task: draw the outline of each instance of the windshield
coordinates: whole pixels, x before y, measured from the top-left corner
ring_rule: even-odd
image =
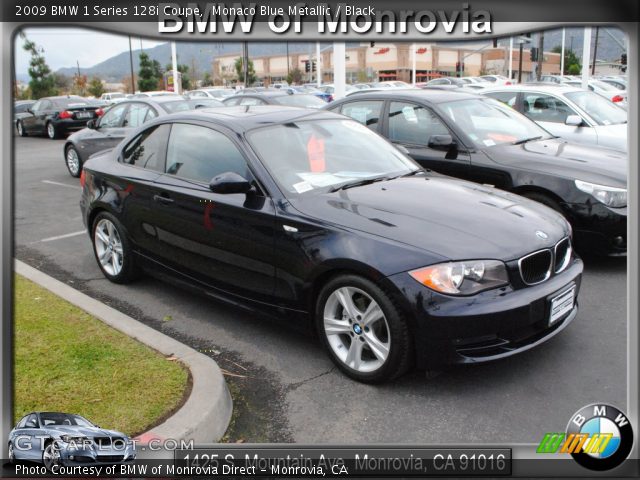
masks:
[[[589,91],[577,91],[564,94],[565,96],[585,112],[599,125],[607,125],[622,124],[627,122],[627,112],[610,101],[604,98],[599,95]]]
[[[292,94],[292,95],[272,97],[274,101],[281,105],[298,107],[309,108],[320,108],[328,104],[325,101],[318,97],[314,95],[308,94]]]
[[[385,140],[357,122],[344,119],[331,119],[327,120],[301,121],[267,127],[250,132],[248,139],[252,147],[283,191],[293,194],[308,194],[314,192],[330,190],[334,187],[354,182],[408,174],[420,170],[416,164]]]
[[[535,123],[504,104],[492,99],[478,99],[474,98],[443,103],[439,105],[439,109],[451,120],[479,147],[490,147],[502,144],[517,144],[528,140],[550,138],[551,135]]]
[[[61,413],[41,413],[40,416],[41,422],[43,426],[58,425],[72,426],[89,427],[95,427],[89,421],[80,416],[76,415]]]

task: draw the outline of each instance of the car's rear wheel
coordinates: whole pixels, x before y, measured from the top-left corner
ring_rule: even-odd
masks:
[[[55,126],[52,122],[47,122],[46,126],[46,130],[48,138],[52,139],[57,139],[59,135],[58,134],[57,128]]]
[[[365,383],[379,383],[397,378],[410,368],[413,355],[413,348],[408,324],[389,295],[374,283],[362,277],[354,275],[341,275],[331,280],[319,293],[316,311],[316,321],[320,336],[334,363],[349,377]]]
[[[16,125],[18,135],[21,137],[26,137],[27,135],[26,131],[22,122],[23,121],[18,121]]]
[[[96,217],[93,224],[92,235],[94,251],[98,264],[106,278],[115,283],[128,283],[136,278],[137,274],[137,270],[131,245],[120,222],[111,214],[107,212],[100,212]]]
[[[76,178],[80,176],[82,169],[82,161],[77,151],[74,146],[70,145],[67,149],[65,155],[66,165],[71,176]]]
[[[48,471],[53,471],[54,466],[60,465],[60,453],[59,449],[54,441],[50,441],[45,447],[43,451],[42,458],[42,462],[44,466]]]

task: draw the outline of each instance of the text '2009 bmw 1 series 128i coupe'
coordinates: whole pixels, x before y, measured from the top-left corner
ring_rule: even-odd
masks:
[[[355,121],[334,113],[282,107],[264,106],[204,110],[171,115],[152,121],[128,137],[115,149],[90,158],[83,170],[81,207],[99,265],[107,279],[121,283],[133,280],[140,269],[166,271],[210,295],[260,311],[310,320],[333,361],[349,376],[363,382],[380,382],[395,378],[414,366],[421,368],[444,363],[480,362],[505,357],[530,348],[554,336],[575,318],[583,264],[571,250],[571,227],[561,215],[540,204],[503,191],[426,171],[381,137]]]

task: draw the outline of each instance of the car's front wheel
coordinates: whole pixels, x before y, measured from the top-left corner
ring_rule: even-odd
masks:
[[[42,455],[42,462],[45,468],[49,471],[53,471],[53,467],[60,465],[60,453],[59,449],[56,444],[55,441],[51,441],[46,445]]]
[[[26,137],[27,135],[26,131],[22,122],[23,121],[18,121],[16,125],[18,135],[21,137]]]
[[[16,462],[15,453],[14,448],[12,443],[10,442],[8,445],[8,457],[9,461],[11,464],[15,464]]]
[[[413,349],[409,327],[401,312],[387,293],[374,283],[362,277],[354,275],[341,275],[333,279],[324,286],[319,295],[316,310],[316,322],[320,336],[334,363],[346,374],[353,379],[367,383],[378,383],[394,379],[406,372],[411,366],[413,355]]]
[[[122,224],[112,214],[103,211],[98,214],[95,219],[93,225],[92,234],[94,253],[100,268],[107,279],[115,283],[128,283],[136,278],[137,274],[137,270],[134,259],[134,254]]]
[[[74,146],[70,145],[67,149],[65,155],[66,165],[71,176],[77,178],[81,175],[82,167],[82,161],[77,151]]]

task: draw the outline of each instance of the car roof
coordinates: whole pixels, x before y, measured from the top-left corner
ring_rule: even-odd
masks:
[[[166,121],[167,119],[180,120],[188,120],[213,121],[224,125],[239,133],[245,132],[261,126],[281,124],[293,122],[308,118],[319,119],[346,119],[341,115],[323,110],[294,107],[289,107],[273,105],[262,105],[258,106],[234,106],[205,108],[176,113],[162,118]]]
[[[528,83],[527,84],[496,86],[487,87],[483,92],[500,91],[507,91],[512,90],[517,91],[526,90],[533,91],[533,90],[544,93],[565,93],[579,91],[583,89],[564,84],[556,84],[552,85],[547,83],[544,84]]]
[[[390,89],[371,91],[363,90],[358,95],[348,96],[351,98],[357,99],[378,97],[379,98],[399,98],[416,100],[417,99],[427,101],[434,104],[463,99],[468,98],[479,98],[480,96],[474,93],[464,91],[456,90],[426,89]]]

